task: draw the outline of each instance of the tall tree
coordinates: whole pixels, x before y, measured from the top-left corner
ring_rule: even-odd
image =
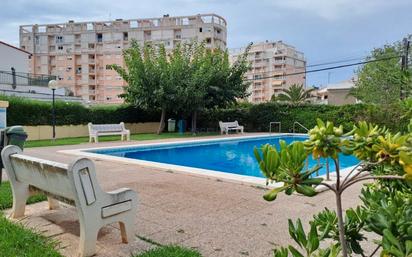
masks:
[[[187,110],[190,110],[192,114],[192,132],[195,133],[197,128],[197,115],[199,111],[205,108],[212,108],[225,107],[248,95],[247,90],[250,83],[244,79],[245,74],[249,68],[249,64],[246,58],[250,47],[245,50],[244,54],[240,55],[236,61],[231,65],[229,61],[229,57],[227,51],[223,51],[219,49],[211,49],[205,48],[203,44],[199,45],[195,44],[191,66],[191,78],[188,82],[186,90],[187,101],[186,102]]]
[[[120,96],[128,103],[144,109],[161,109],[160,123],[157,134],[160,134],[164,129],[166,113],[178,102],[179,90],[179,84],[173,79],[174,73],[175,64],[182,61],[177,57],[174,63],[170,62],[163,44],[155,47],[147,44],[142,48],[138,45],[137,41],[133,41],[130,48],[124,50],[123,54],[125,67],[117,65],[111,65],[128,84],[124,89],[126,91]]]
[[[284,89],[282,89],[282,93],[281,93],[277,96],[273,95],[272,97],[272,101],[279,101],[286,102],[290,103],[294,105],[298,105],[306,102],[312,97],[311,93],[315,90],[314,88],[306,89],[305,89],[303,85],[292,84],[290,88]]]
[[[192,131],[196,132],[196,123],[198,111],[207,108],[224,107],[240,98],[246,97],[249,83],[243,79],[248,67],[246,53],[240,57],[234,64],[230,66],[228,52],[217,49],[208,49],[202,44],[195,43],[178,45],[168,54],[163,45],[155,46],[146,45],[141,49],[135,40],[129,49],[123,52],[125,67],[114,65],[112,66],[128,84],[125,88],[125,93],[121,95],[126,102],[145,109],[152,108],[161,109],[161,115],[158,133],[164,130],[165,117],[168,111],[190,113],[192,117]]]
[[[404,50],[401,43],[398,42],[391,45],[386,45],[382,48],[374,49],[366,59],[366,61],[375,60],[381,60],[368,63],[359,68],[357,72],[358,80],[355,87],[351,91],[351,95],[352,95],[363,102],[368,103],[388,105],[400,99],[402,89],[405,95],[409,95],[412,87],[412,79],[410,71],[402,70],[400,60]]]

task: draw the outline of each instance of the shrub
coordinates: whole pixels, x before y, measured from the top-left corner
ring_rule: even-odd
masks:
[[[272,102],[259,104],[238,104],[226,109],[212,109],[204,110],[198,113],[198,128],[218,128],[218,120],[231,121],[238,120],[240,124],[245,126],[245,130],[249,132],[268,132],[270,121],[280,121],[282,125],[282,132],[292,132],[293,124],[296,120],[308,128],[315,126],[316,118],[331,121],[338,125],[343,125],[345,131],[350,130],[355,123],[362,120],[386,127],[394,131],[406,131],[409,120],[412,115],[408,108],[404,108],[398,103],[385,107],[361,104],[339,106],[319,105],[300,105],[296,106]],[[56,100],[56,125],[73,125],[86,124],[90,122],[97,123],[118,123],[122,121],[127,123],[150,122],[159,122],[160,110],[144,110],[128,105],[104,105],[88,107],[77,103],[70,103]],[[8,125],[51,125],[52,103],[15,97],[0,96],[0,100],[6,100],[10,102],[7,120]],[[178,113],[169,113],[167,118],[176,118],[181,117]],[[301,129],[297,132],[307,132]]]
[[[78,103],[56,101],[56,125],[72,125],[87,124],[88,122],[97,123],[119,123],[120,121],[133,123],[158,121],[159,113],[158,111],[144,111],[129,105],[118,105],[98,106],[88,107]],[[52,117],[52,103],[50,102],[40,101],[16,97],[1,96],[0,100],[4,100],[9,101],[9,107],[7,111],[7,123],[9,126],[14,125],[30,125],[34,126],[39,125],[51,125]]]

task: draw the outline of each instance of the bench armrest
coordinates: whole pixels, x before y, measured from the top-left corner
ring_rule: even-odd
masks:
[[[120,202],[135,199],[137,199],[137,193],[131,189],[127,188],[122,188],[108,192],[107,193],[111,199],[112,203]]]

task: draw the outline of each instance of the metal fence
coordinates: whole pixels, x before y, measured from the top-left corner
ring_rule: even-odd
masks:
[[[55,80],[57,76],[43,75],[39,75],[35,74],[18,72],[8,71],[1,71],[0,69],[0,84],[5,84],[15,86],[43,86],[47,87],[50,80]]]

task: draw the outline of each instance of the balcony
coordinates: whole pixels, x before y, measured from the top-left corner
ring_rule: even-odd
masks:
[[[274,62],[274,64],[285,64],[285,60],[279,60],[275,59]]]

